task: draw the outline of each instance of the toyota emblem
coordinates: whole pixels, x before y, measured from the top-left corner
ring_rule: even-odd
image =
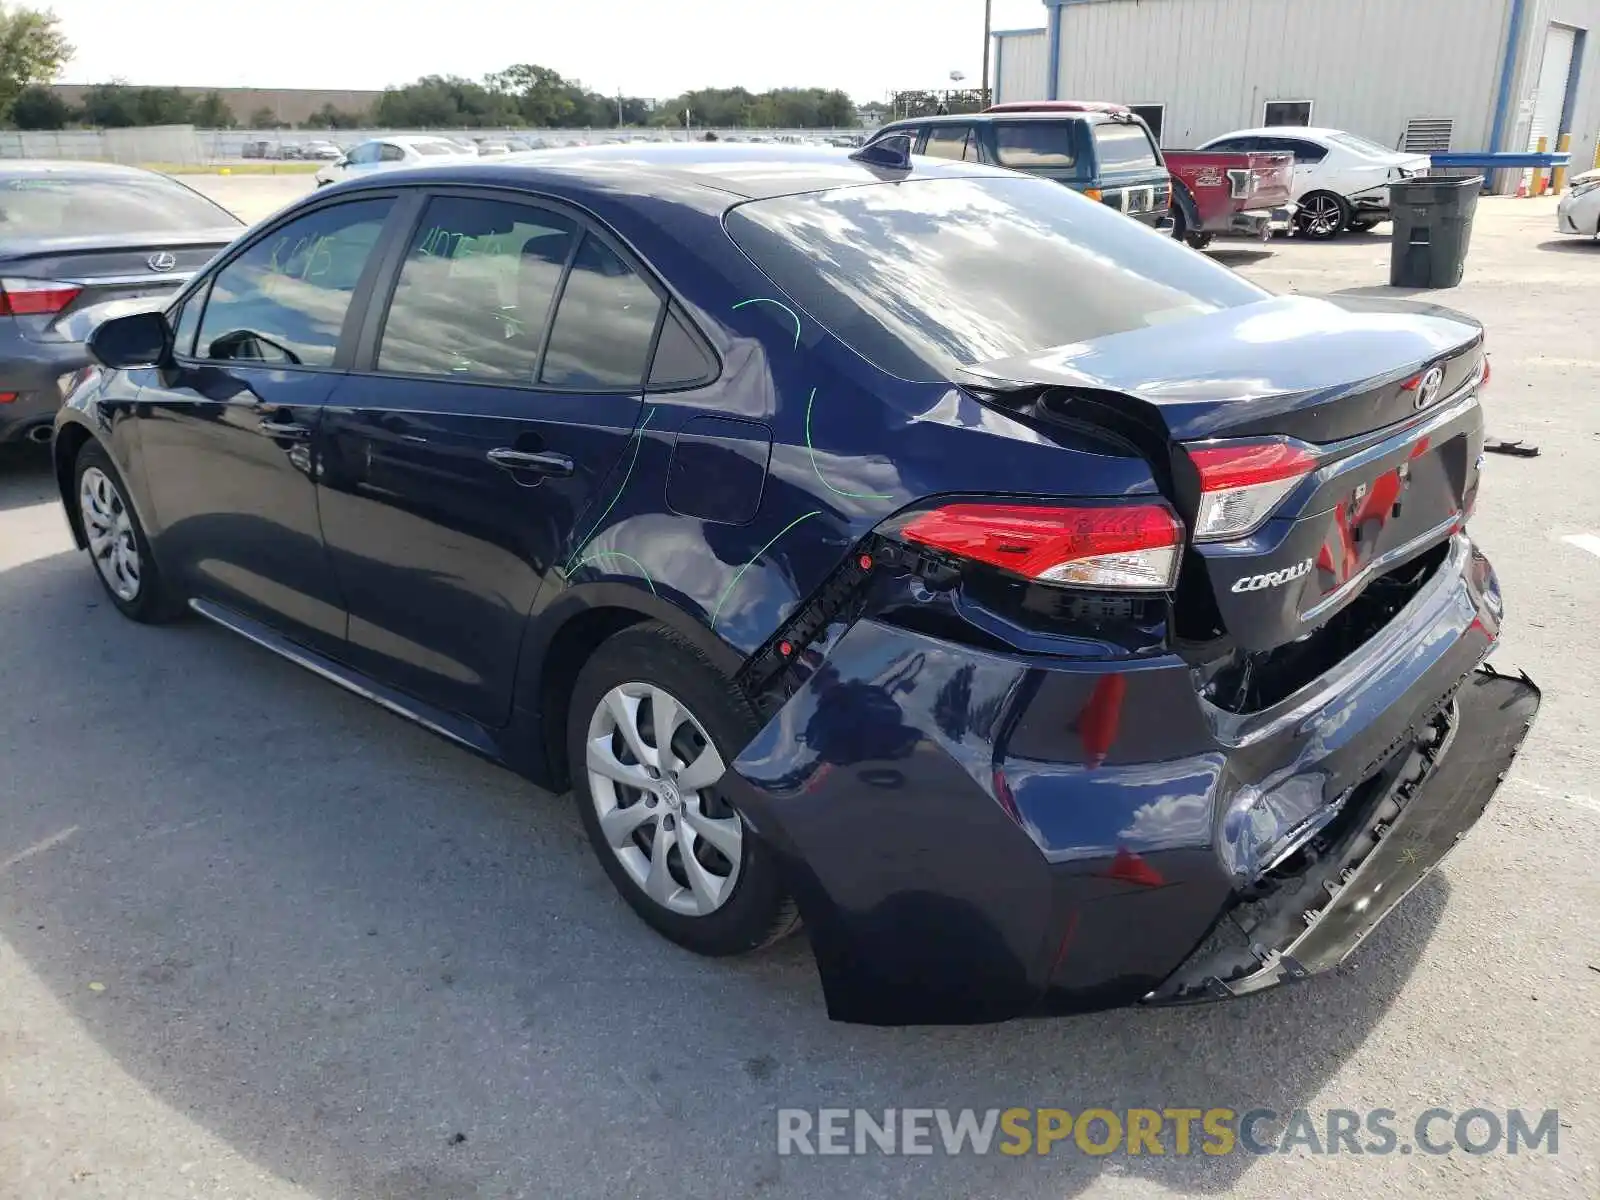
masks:
[[[1440,366],[1434,366],[1425,373],[1419,386],[1415,403],[1416,410],[1421,410],[1430,406],[1438,399],[1444,382],[1444,371]]]
[[[164,272],[172,270],[177,264],[177,258],[170,252],[162,251],[151,255],[146,259],[149,269],[155,272]]]

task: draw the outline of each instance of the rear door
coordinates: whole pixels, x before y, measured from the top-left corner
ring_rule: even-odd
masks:
[[[580,557],[577,531],[596,503],[628,449],[641,415],[644,375],[664,306],[656,288],[614,241],[575,212],[522,195],[443,190],[418,199],[421,210],[384,274],[394,282],[379,293],[366,319],[357,368],[333,394],[319,437],[326,466],[318,482],[323,531],[350,615],[349,654],[360,669],[436,707],[496,726],[509,717],[517,654],[528,615],[542,583]]]
[[[363,197],[322,205],[269,228],[231,259],[174,315],[178,336],[173,367],[129,372],[137,387],[138,454],[157,518],[160,562],[181,580],[180,588],[272,626],[292,639],[337,656],[345,638],[345,608],[321,541],[314,480],[320,469],[313,442],[323,408],[342,369],[341,344],[353,300],[372,273],[375,252],[394,204],[393,197]]]

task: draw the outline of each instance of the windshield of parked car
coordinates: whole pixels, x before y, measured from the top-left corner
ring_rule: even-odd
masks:
[[[959,367],[1039,351],[1259,301],[1269,294],[1206,257],[1046,178],[994,177],[915,180],[753,201],[730,210],[725,225],[736,243],[794,302],[875,366],[902,379],[940,381]]]
[[[1330,140],[1369,157],[1386,157],[1396,153],[1392,149],[1357,135],[1341,132],[1328,134]]]
[[[19,237],[66,237],[217,229],[241,224],[234,216],[201,195],[162,176],[153,174],[93,175],[65,173],[0,175],[0,239]]]
[[[1155,149],[1144,125],[1130,122],[1107,122],[1094,125],[1093,134],[1101,171],[1120,171],[1141,168],[1156,169],[1159,164]]]

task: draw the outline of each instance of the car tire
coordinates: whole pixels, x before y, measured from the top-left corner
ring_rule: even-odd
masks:
[[[1184,242],[1195,250],[1204,250],[1214,239],[1214,234],[1192,229],[1189,224],[1186,210],[1182,204],[1174,203],[1170,210],[1173,222],[1172,238]]]
[[[1368,233],[1375,229],[1379,222],[1371,220],[1363,220],[1351,219],[1348,224],[1348,228],[1350,232],[1359,233]]]
[[[1324,191],[1310,193],[1302,199],[1295,219],[1299,235],[1312,240],[1330,240],[1337,237],[1350,225],[1352,213],[1349,203],[1340,195]]]
[[[163,580],[136,511],[128,500],[128,488],[110,457],[98,442],[90,440],[80,449],[74,467],[74,499],[97,577],[116,608],[130,619],[148,624],[166,623],[182,615],[182,606]]]
[[[651,623],[626,629],[602,644],[578,674],[568,715],[566,746],[580,818],[606,875],[635,912],[657,932],[686,949],[712,958],[745,954],[774,943],[797,927],[798,911],[784,888],[775,854],[758,839],[716,786],[727,766],[762,725],[746,697],[697,647],[663,624]],[[663,708],[674,713],[663,761],[655,724]]]

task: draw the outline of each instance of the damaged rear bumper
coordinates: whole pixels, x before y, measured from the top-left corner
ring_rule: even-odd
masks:
[[[1539,698],[1532,684],[1479,670],[1497,640],[1502,600],[1491,568],[1461,534],[1436,574],[1396,617],[1359,650],[1277,706],[1248,716],[1221,712],[1200,699],[1189,665],[1173,655],[1097,661],[982,651],[867,618],[851,626],[735,762],[724,780],[729,796],[781,862],[811,940],[831,1017],[870,1024],[965,1023],[1241,994],[1337,965],[1477,820],[1525,737]]]
[[[1340,964],[1419,883],[1449,855],[1484,812],[1526,738],[1540,702],[1540,691],[1525,677],[1507,677],[1484,668],[1473,674],[1435,717],[1424,736],[1382,778],[1379,793],[1333,855],[1307,869],[1261,901],[1243,904],[1225,916],[1206,943],[1146,1001],[1163,1002],[1236,997],[1328,970]]]

